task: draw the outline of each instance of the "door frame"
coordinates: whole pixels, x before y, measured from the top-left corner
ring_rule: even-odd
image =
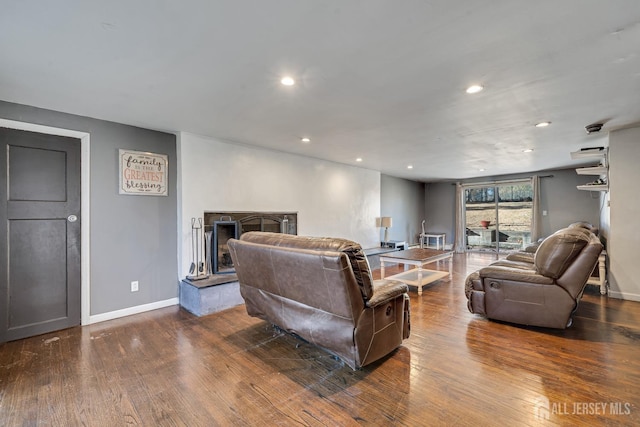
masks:
[[[81,254],[81,259],[80,263],[81,273],[81,325],[91,324],[90,319],[90,134],[86,132],[41,125],[0,118],[0,127],[35,132],[52,135],[71,137],[80,139],[81,143]]]

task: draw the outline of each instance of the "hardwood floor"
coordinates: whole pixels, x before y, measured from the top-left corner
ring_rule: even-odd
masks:
[[[640,303],[601,297],[596,288],[588,288],[569,329],[560,331],[516,326],[487,320],[468,312],[462,285],[467,274],[496,259],[490,254],[455,255],[452,281],[447,278],[425,287],[422,297],[411,291],[411,337],[388,358],[355,372],[325,352],[277,330],[263,321],[247,316],[243,305],[199,319],[177,306],[0,345],[0,426],[115,426],[126,425],[243,426],[301,425],[320,426],[378,425],[417,426],[448,425],[464,426],[523,425],[640,425]]]

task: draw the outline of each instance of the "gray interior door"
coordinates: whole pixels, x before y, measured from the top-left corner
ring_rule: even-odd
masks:
[[[1,144],[0,163],[3,167],[0,180],[0,210],[2,217],[0,224],[0,261],[2,276],[0,280],[0,343],[62,329],[80,324],[80,224],[80,143],[78,139],[10,129],[0,128],[0,138]]]

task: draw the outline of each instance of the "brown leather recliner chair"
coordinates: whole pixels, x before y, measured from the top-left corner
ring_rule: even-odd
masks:
[[[539,246],[533,256],[533,263],[515,260],[506,260],[498,261],[468,276],[465,285],[465,293],[468,299],[468,307],[471,312],[483,315],[490,319],[528,325],[563,329],[571,325],[572,315],[576,309],[589,277],[595,266],[603,246],[595,234],[582,227],[569,227],[558,231],[544,240]]]
[[[354,370],[383,357],[398,347],[409,335],[410,327],[408,287],[404,283],[391,280],[373,280],[367,259],[359,243],[344,239],[307,237],[275,233],[250,232],[242,234],[240,240],[230,239],[228,243],[238,278],[241,292],[248,314],[265,320],[335,354]]]
[[[510,254],[506,256],[506,260],[527,262],[533,264],[534,262],[534,257],[535,253],[540,245],[544,239],[541,238],[536,242],[528,246],[522,250]],[[579,221],[571,224],[566,227],[569,228],[575,228],[588,230],[592,233],[597,236],[599,232],[599,229],[591,224],[585,221]]]

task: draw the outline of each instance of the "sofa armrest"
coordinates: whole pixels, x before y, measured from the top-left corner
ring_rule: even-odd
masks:
[[[505,280],[517,282],[522,282],[535,284],[550,285],[555,284],[553,279],[539,274],[534,270],[525,269],[502,266],[488,266],[480,270],[479,274],[482,279],[487,279]]]
[[[393,280],[380,279],[378,280],[374,280],[373,287],[373,294],[370,299],[366,303],[366,307],[372,308],[392,300],[399,296],[408,292],[408,287],[405,283]]]

